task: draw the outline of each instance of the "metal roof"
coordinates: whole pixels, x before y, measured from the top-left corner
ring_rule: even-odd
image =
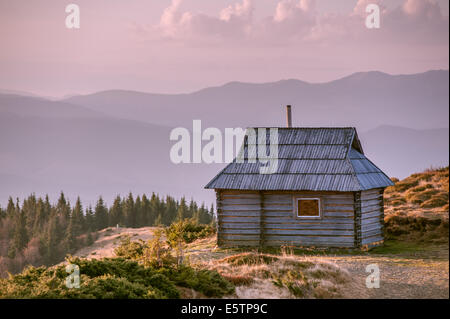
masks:
[[[355,128],[278,128],[278,141],[268,134],[266,136],[266,142],[278,143],[278,168],[274,174],[260,174],[261,163],[257,161],[252,162],[257,156],[256,147],[249,143],[247,135],[241,148],[244,160],[240,162],[235,159],[208,183],[204,188],[213,189],[258,190],[278,190],[295,191],[300,190],[323,191],[358,191],[376,188],[382,188],[393,185],[392,181],[377,167],[365,157]]]

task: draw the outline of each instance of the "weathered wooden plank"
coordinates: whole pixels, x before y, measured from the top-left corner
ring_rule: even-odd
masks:
[[[325,211],[324,213],[324,217],[351,217],[353,216],[353,212],[343,211],[336,212],[334,211]]]
[[[222,196],[222,200],[231,199],[258,199],[259,201],[259,197],[258,193],[223,193]]]
[[[308,223],[287,223],[283,224],[275,223],[266,223],[268,222],[264,223],[264,228],[267,229],[315,229],[324,230],[328,229],[333,230],[353,230],[353,224],[332,224],[318,223],[314,224]]]
[[[353,243],[353,236],[311,236],[289,235],[272,235],[266,234],[266,241],[281,241],[296,242],[311,243],[309,244],[318,243],[331,243],[329,244],[338,243]]]
[[[305,235],[320,236],[324,235],[331,236],[353,236],[353,233],[354,234],[352,230],[334,230],[328,229],[328,230],[306,229],[273,229],[265,227],[264,229],[266,236],[273,235]]]
[[[325,206],[330,205],[353,205],[353,199],[346,199],[348,198],[340,199],[330,199],[326,197],[325,196],[324,202]]]
[[[230,240],[255,240],[259,241],[260,239],[260,238],[259,234],[247,234],[249,235],[243,234],[229,234],[223,233],[222,236],[223,239]]]
[[[225,211],[259,211],[260,209],[260,205],[258,204],[256,205],[222,205],[222,210]]]
[[[284,205],[271,205],[265,204],[265,210],[268,211],[288,211],[292,212],[292,206]]]
[[[382,196],[381,192],[379,192],[375,194],[362,194],[361,196],[361,200],[365,201],[368,200],[377,200],[381,198]]]
[[[224,222],[222,226],[222,228],[237,229],[259,229],[260,227],[261,226],[257,223],[236,223]]]
[[[361,227],[362,233],[367,232],[375,230],[379,230],[381,233],[382,225],[379,223],[375,223],[377,224],[364,225]]]
[[[382,189],[373,189],[371,190],[366,190],[361,192],[361,194],[362,196],[366,196],[380,194],[382,191]]]
[[[380,217],[378,216],[382,213],[379,211],[375,211],[368,213],[364,213],[362,216],[362,220],[375,217]]]
[[[375,236],[362,239],[362,244],[365,245],[375,242],[381,241],[384,240],[383,236],[377,235],[379,236]]]
[[[379,205],[372,205],[374,206],[370,206],[362,208],[361,207],[361,211],[364,215],[364,213],[367,213],[375,211],[379,211],[381,210],[381,206]]]
[[[379,223],[379,217],[377,216],[369,218],[365,218],[361,220],[361,224],[362,226],[375,223]]]
[[[226,223],[259,223],[259,217],[255,217],[235,216],[225,216],[219,215],[219,219],[223,224]]]
[[[369,207],[377,205],[380,205],[381,202],[380,199],[377,199],[373,200],[362,200],[361,202],[361,206],[362,208]]]
[[[293,214],[292,211],[264,211],[265,217],[289,217],[293,218]]]
[[[221,199],[221,204],[224,205],[259,205],[259,199],[247,198],[227,198],[222,200]]]
[[[260,229],[245,229],[227,228],[223,228],[222,231],[223,234],[246,234],[250,235],[251,234],[255,234],[259,235],[260,233]]]
[[[292,195],[265,195],[264,202],[268,204],[271,203],[279,203],[288,204],[292,204]]]
[[[335,207],[328,207],[323,210],[325,212],[331,212],[329,213],[336,212],[336,213],[343,212],[352,213],[353,215],[353,207],[343,206],[339,207],[333,206]]]
[[[381,237],[382,233],[380,229],[376,229],[374,230],[362,232],[362,238],[366,238],[380,235]]]
[[[259,216],[260,214],[260,212],[258,211],[231,211],[227,210],[229,211],[222,211],[221,216],[246,216],[250,217],[255,216]]]
[[[271,247],[278,247],[283,245],[287,245],[297,247],[306,247],[310,246],[317,247],[323,247],[344,248],[353,248],[354,244],[349,242],[339,243],[322,243],[312,242],[314,243],[306,242],[298,242],[284,241],[276,240],[278,241],[271,240],[267,240],[266,242],[266,246]]]
[[[340,218],[327,218],[319,219],[321,218],[311,219],[304,219],[294,218],[292,214],[291,216],[279,217],[274,217],[266,216],[265,219],[266,223],[286,223],[299,224],[307,222],[309,223],[326,224],[353,224],[353,218],[346,217]]]

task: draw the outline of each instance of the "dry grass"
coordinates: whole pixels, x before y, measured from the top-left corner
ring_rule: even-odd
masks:
[[[140,240],[147,241],[153,237],[153,232],[156,227],[128,228],[118,227],[120,228],[111,227],[98,231],[96,236],[98,236],[93,245],[79,249],[73,256],[92,259],[100,259],[106,257],[110,258],[115,257],[114,248],[120,244],[120,240],[128,236],[134,241]]]
[[[423,217],[448,218],[449,190],[449,167],[437,169],[430,169],[423,172],[414,174],[402,180],[394,179],[396,185],[386,188],[385,192],[386,216],[402,212]]]
[[[265,254],[254,252],[246,252],[232,255],[220,259],[202,263],[202,267],[216,270],[223,276],[237,286],[235,297],[240,298],[337,298],[342,297],[341,290],[342,286],[351,282],[351,278],[347,272],[333,263],[312,261],[305,257],[288,254],[277,255]]]
[[[409,241],[431,243],[443,243],[448,242],[449,230],[449,187],[449,167],[435,169],[429,169],[421,173],[414,174],[400,181],[396,180],[394,186],[388,187],[385,191],[385,211],[386,235],[387,239],[397,239]]]

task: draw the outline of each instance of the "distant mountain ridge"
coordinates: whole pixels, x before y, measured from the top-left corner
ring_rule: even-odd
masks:
[[[90,95],[76,96],[63,101],[82,106],[117,117],[132,119],[172,126],[187,125],[194,119],[200,119],[204,122],[215,127],[284,126],[284,111],[282,107],[287,104],[293,105],[293,124],[299,126],[354,126],[361,130],[368,130],[381,125],[389,125],[425,129],[448,127],[449,79],[448,69],[409,75],[391,75],[379,72],[356,73],[337,80],[324,83],[309,83],[298,80],[283,80],[275,82],[257,84],[238,82],[231,82],[222,86],[206,88],[192,93],[182,94],[158,94],[116,90],[99,92]]]
[[[174,142],[168,141],[171,128],[183,126],[192,131],[192,120],[201,119],[203,128],[210,127],[285,126],[285,104],[293,104],[293,126],[356,126],[365,152],[373,162],[390,176],[402,178],[432,166],[447,166],[449,161],[448,94],[449,71],[431,71],[412,75],[391,75],[379,72],[363,72],[326,83],[309,83],[293,79],[257,84],[234,82],[185,94],[154,94],[130,91],[113,90],[56,101],[14,94],[0,94],[0,205],[4,206],[9,195],[22,198],[33,192],[40,194],[49,193],[53,199],[63,189],[72,200],[78,195],[90,204],[101,194],[109,203],[116,194],[158,192],[162,195],[194,197],[198,201],[213,202],[214,193],[202,188],[225,164],[172,164],[168,154]]]

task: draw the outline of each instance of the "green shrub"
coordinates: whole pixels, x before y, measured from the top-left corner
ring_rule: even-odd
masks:
[[[183,265],[177,268],[160,268],[158,271],[163,274],[175,283],[176,285],[193,289],[200,292],[209,297],[220,297],[234,292],[234,285],[225,279],[216,271],[203,269],[201,270],[197,270]]]
[[[114,249],[114,253],[119,257],[123,257],[122,258],[135,260],[139,258],[143,255],[143,251],[145,247],[145,242],[142,240],[136,241],[132,241],[130,240],[130,236],[126,236],[125,238],[121,239],[121,241],[119,245]]]
[[[19,274],[0,281],[0,297],[5,298],[81,298],[85,299],[94,298],[179,298],[180,295],[174,283],[154,269],[144,267],[136,262],[119,258],[106,258],[102,260],[89,260],[77,258],[68,258],[69,263],[78,265],[80,269],[80,288],[66,288],[66,281],[67,275],[64,265],[51,268],[39,267],[40,268],[29,267]]]
[[[198,239],[207,237],[215,232],[215,229],[210,225],[204,225],[200,224],[193,220],[188,219],[184,219],[173,223],[165,229],[165,233],[167,238],[167,241],[171,247],[176,247],[179,243],[181,241],[185,243],[190,243]]]

